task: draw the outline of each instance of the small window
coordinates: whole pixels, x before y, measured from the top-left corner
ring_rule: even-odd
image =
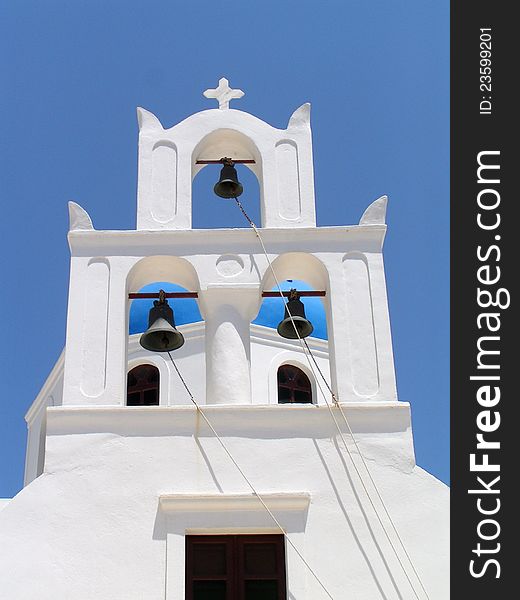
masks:
[[[284,535],[192,535],[186,537],[186,600],[286,600],[286,585]]]
[[[282,365],[279,369],[277,374],[278,386],[278,403],[312,403],[312,390],[310,381],[306,374],[300,369],[292,365]]]
[[[144,364],[136,367],[128,373],[127,384],[127,406],[146,406],[159,405],[159,371],[154,365]]]

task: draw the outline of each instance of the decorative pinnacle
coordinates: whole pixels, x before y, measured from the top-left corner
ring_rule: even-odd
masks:
[[[225,78],[221,78],[216,89],[208,89],[203,92],[203,95],[207,98],[213,98],[218,100],[219,104],[219,109],[229,109],[229,103],[231,99],[238,99],[244,96],[244,92],[239,89],[233,89],[229,87],[229,81]]]

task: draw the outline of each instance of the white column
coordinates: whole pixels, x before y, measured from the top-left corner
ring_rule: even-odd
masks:
[[[251,404],[250,347],[250,323],[258,308],[259,300],[258,285],[253,286],[234,287],[224,286],[212,287],[199,293],[201,308],[205,316],[206,372],[206,403],[211,404]]]

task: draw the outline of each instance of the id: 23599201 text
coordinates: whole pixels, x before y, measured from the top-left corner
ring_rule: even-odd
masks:
[[[481,115],[490,115],[492,110],[492,59],[492,32],[491,28],[480,28],[480,86],[481,98],[479,108]]]

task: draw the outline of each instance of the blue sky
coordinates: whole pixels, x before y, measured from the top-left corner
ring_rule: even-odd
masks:
[[[135,229],[137,160],[136,105],[154,112],[166,127],[216,103],[201,96],[223,76],[247,94],[231,105],[282,128],[293,111],[305,101],[311,101],[318,225],[356,224],[366,207],[381,194],[389,195],[388,228],[384,251],[399,397],[411,403],[417,463],[447,483],[449,474],[449,3],[445,0],[347,0],[316,3],[299,1],[221,2],[54,0],[7,0],[0,9],[0,64],[2,73],[0,159],[2,281],[1,308],[4,319],[1,365],[2,393],[0,400],[0,498],[15,495],[22,485],[25,444],[25,414],[60,353],[64,343],[69,264],[67,200],[74,200],[87,209],[97,229]],[[195,181],[194,227],[244,226],[238,211],[223,211],[210,192],[215,176],[206,168]],[[258,205],[251,201],[253,217]]]

